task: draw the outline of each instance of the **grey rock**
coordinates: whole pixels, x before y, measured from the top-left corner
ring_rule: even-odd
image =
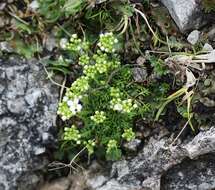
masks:
[[[192,160],[186,159],[179,164],[173,167],[166,172],[162,177],[161,182],[162,190],[168,190],[172,189],[177,190],[211,190],[215,188],[215,178],[214,180],[215,172],[215,154],[206,155],[208,154],[205,155],[200,157],[196,160]]]
[[[148,76],[146,68],[142,66],[143,67],[137,67],[133,68],[133,77],[136,83],[137,82],[142,83],[146,81]]]
[[[45,48],[49,51],[51,51],[57,46],[56,41],[54,37],[55,36],[48,36],[43,43],[44,43]]]
[[[65,49],[66,49],[66,46],[68,42],[68,39],[66,38],[61,38],[59,44],[60,48]]]
[[[188,156],[192,159],[197,157],[198,156],[210,153],[215,153],[215,127],[213,127],[206,131],[203,131],[196,136],[191,142],[184,146],[184,147],[187,151]]]
[[[6,8],[6,3],[4,2],[2,3],[0,3],[0,9],[1,11],[4,10],[5,6]],[[0,187],[0,189],[1,189],[1,188]]]
[[[188,35],[187,40],[190,44],[194,45],[198,42],[200,34],[200,31],[196,30],[193,31]]]
[[[129,142],[124,143],[123,146],[124,148],[130,151],[135,152],[136,152],[138,148],[141,143],[141,140],[139,139],[135,139]]]
[[[215,25],[213,25],[209,30],[209,32],[207,34],[209,40],[214,41],[215,41]]]
[[[92,178],[87,180],[87,182],[86,182],[88,186],[93,187],[91,188],[95,189],[103,185],[103,184],[109,179],[102,175],[98,175],[100,176],[96,176]]]
[[[0,59],[0,92],[1,90],[0,99],[0,189],[9,190],[33,190],[42,179],[42,173],[40,172],[48,162],[48,158],[44,154],[48,148],[56,145],[56,140],[54,122],[56,118],[56,113],[58,98],[58,88],[46,79],[46,75],[42,66],[36,60],[26,61],[20,58],[15,57],[11,57],[8,59]]]
[[[99,188],[96,189],[98,190],[136,190],[136,187],[133,186],[120,184],[117,180],[111,179],[113,180],[108,181],[105,185]]]
[[[195,0],[161,0],[162,3],[166,6],[175,22],[179,28],[182,32],[187,32],[185,31],[198,28],[201,26],[205,23],[203,20],[203,14],[201,10],[199,2]]]
[[[131,159],[126,159],[113,163],[112,170],[109,175],[109,180],[104,184],[98,188],[93,188],[96,190],[116,190],[120,189],[139,190],[168,190],[172,189],[177,190],[190,189],[188,190],[203,189],[207,190],[215,188],[215,164],[214,166],[215,158],[215,126],[202,131],[192,139],[188,139],[182,143],[173,146],[169,146],[173,140],[172,136],[166,135],[168,133],[161,132],[166,129],[160,129],[160,133],[151,137],[145,145],[142,151],[138,155]],[[94,173],[95,176],[103,175],[102,172]]]
[[[10,45],[8,42],[4,41],[2,42],[0,42],[0,50],[8,53],[14,52],[14,50]]]
[[[203,47],[202,51],[213,51],[213,48],[210,44],[206,43],[205,43]]]

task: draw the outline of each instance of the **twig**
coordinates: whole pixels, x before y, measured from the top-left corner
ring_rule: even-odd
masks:
[[[62,88],[68,89],[68,87],[66,87],[58,83],[52,79],[49,73],[43,63],[41,63],[43,66],[49,80],[54,84],[61,87]]]
[[[188,124],[189,124],[189,119],[185,124],[184,126],[180,132],[170,145],[171,146],[175,145],[174,144],[178,139],[185,129]]]
[[[15,18],[17,20],[24,24],[29,26],[29,23],[28,23],[16,15],[11,12],[8,12],[8,14]]]
[[[63,94],[65,87],[66,81],[66,77],[65,75],[62,85],[60,92],[60,96],[59,100],[61,103]]]
[[[135,11],[140,14],[145,21],[149,29],[155,38],[162,43],[166,45],[167,45],[167,43],[159,38],[153,30],[149,23],[147,18],[146,17],[144,13],[139,10],[135,8],[134,9]]]
[[[58,169],[70,168],[70,175],[71,173],[71,169],[75,170],[77,172],[79,171],[72,165],[74,164],[83,170],[85,169],[79,165],[75,162],[75,159],[87,148],[85,147],[79,151],[70,162],[69,164],[65,164],[61,162],[55,161],[49,164],[48,167],[52,167],[54,168],[50,168],[49,171],[60,170]]]

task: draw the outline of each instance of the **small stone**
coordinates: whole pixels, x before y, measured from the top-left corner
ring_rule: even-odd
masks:
[[[210,79],[206,79],[204,82],[204,86],[208,87],[209,86],[211,85],[211,80]]]
[[[142,56],[139,56],[136,61],[136,62],[138,65],[142,65],[146,62],[146,58]]]
[[[210,44],[206,43],[205,43],[203,47],[202,51],[209,51],[207,52],[212,51],[213,51],[213,48]]]
[[[142,83],[146,81],[147,79],[148,74],[146,68],[142,67],[137,67],[133,68],[133,75],[135,82]]]
[[[0,9],[1,11],[4,10],[4,9],[6,5],[6,3],[0,3]]]
[[[45,153],[46,149],[43,147],[34,147],[34,155],[40,155],[44,153]]]
[[[29,5],[30,10],[35,11],[39,8],[39,4],[37,0],[33,0],[35,1],[32,1]]]
[[[200,34],[200,31],[196,30],[193,31],[188,35],[187,40],[190,44],[194,45],[198,42]]]
[[[60,42],[59,43],[60,47],[63,49],[65,49],[68,42],[69,41],[65,38],[61,38]]]
[[[52,51],[56,46],[56,41],[54,37],[52,36],[50,36],[46,38],[44,42],[43,42],[45,47],[48,51]]]

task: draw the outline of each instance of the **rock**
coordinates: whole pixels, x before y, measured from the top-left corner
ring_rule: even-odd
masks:
[[[213,51],[213,48],[210,44],[206,43],[205,43],[203,47],[202,51]]]
[[[198,42],[200,34],[200,31],[196,30],[193,31],[188,35],[187,40],[190,44],[194,45]]]
[[[137,67],[133,68],[132,73],[133,71],[133,77],[135,81],[135,82],[142,83],[146,81],[148,76],[147,69],[143,66],[141,67]]]
[[[113,162],[111,173],[106,178],[107,181],[100,187],[91,188],[94,190],[137,190],[167,190],[171,189],[178,190],[188,189],[192,190],[197,189],[203,189],[207,190],[215,188],[215,164],[214,166],[215,158],[215,126],[202,131],[192,139],[188,139],[184,142],[175,146],[169,146],[173,140],[172,136],[164,132],[160,128],[160,133],[151,137],[145,145],[140,153],[132,159],[123,159],[114,163]],[[97,176],[103,175],[103,172],[97,171],[92,174]]]
[[[108,180],[105,176],[101,175],[97,176],[93,177],[95,178],[91,178],[91,179],[87,181],[87,185],[91,187],[93,188],[91,189],[95,189],[101,186]]]
[[[49,36],[45,39],[44,40],[43,44],[48,51],[52,51],[57,45],[56,40],[54,36],[51,35]]]
[[[193,159],[197,157],[198,156],[210,153],[215,153],[215,127],[213,127],[206,131],[203,131],[196,136],[191,142],[184,146],[184,147],[187,151],[187,154],[189,158]]]
[[[2,3],[0,3],[0,10],[3,11],[6,6],[6,3],[4,2]]]
[[[215,172],[215,154],[211,154],[209,155],[205,155],[200,157],[196,160],[192,160],[186,159],[184,161],[168,170],[164,175],[161,180],[161,190],[168,190],[172,189],[177,190],[211,190],[215,188],[215,178],[214,180]]]
[[[215,25],[212,25],[212,26],[209,30],[207,34],[209,40],[214,41],[215,41]]]
[[[196,29],[203,25],[205,23],[203,20],[203,15],[199,2],[195,0],[161,0],[162,3],[166,6],[177,25],[182,32],[185,32],[192,29]]]
[[[125,185],[121,184],[117,181],[113,179],[109,181],[105,184],[105,185],[99,188],[96,189],[99,190],[136,190],[136,188],[132,186],[128,185]]]
[[[30,10],[34,11],[35,12],[39,7],[39,2],[37,0],[33,0],[29,5]]]
[[[63,49],[66,49],[68,41],[66,38],[61,38],[59,43],[59,47]]]
[[[141,143],[141,140],[139,139],[135,139],[129,142],[124,143],[123,146],[124,148],[130,151],[135,152],[136,152],[138,148]]]
[[[13,49],[8,42],[4,41],[2,42],[0,42],[0,51],[6,52],[9,53],[15,52],[14,51]]]
[[[68,178],[64,177],[66,178],[61,178],[49,183],[47,183],[39,190],[68,190],[71,184],[71,182],[70,178]]]
[[[54,124],[56,117],[56,113],[58,98],[58,88],[46,79],[46,75],[43,71],[43,67],[36,60],[28,61],[15,57],[11,57],[8,59],[0,59],[0,92],[1,90],[0,99],[0,190],[26,190],[30,190],[35,188],[42,179],[42,173],[40,172],[48,162],[47,155],[43,154],[47,151],[47,148],[53,148],[56,144],[56,134]]]

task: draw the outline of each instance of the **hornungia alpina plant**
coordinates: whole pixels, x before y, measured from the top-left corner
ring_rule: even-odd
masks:
[[[138,84],[133,81],[131,69],[129,65],[124,65],[120,62],[120,58],[117,52],[116,48],[119,42],[112,33],[100,34],[97,46],[81,39],[74,33],[66,46],[66,50],[77,58],[77,62],[81,68],[81,75],[72,83],[70,88],[67,88],[65,95],[59,104],[58,113],[64,121],[69,120],[73,122],[73,126],[66,126],[64,129],[63,140],[65,141],[64,145],[68,145],[73,152],[78,148],[85,147],[87,150],[89,156],[96,152],[97,150],[105,152],[107,160],[115,160],[121,158],[121,152],[120,147],[123,141],[130,141],[135,138],[135,134],[133,130],[133,121],[135,117],[141,115],[150,109],[150,106],[141,99],[150,95],[149,90],[142,85]]]

